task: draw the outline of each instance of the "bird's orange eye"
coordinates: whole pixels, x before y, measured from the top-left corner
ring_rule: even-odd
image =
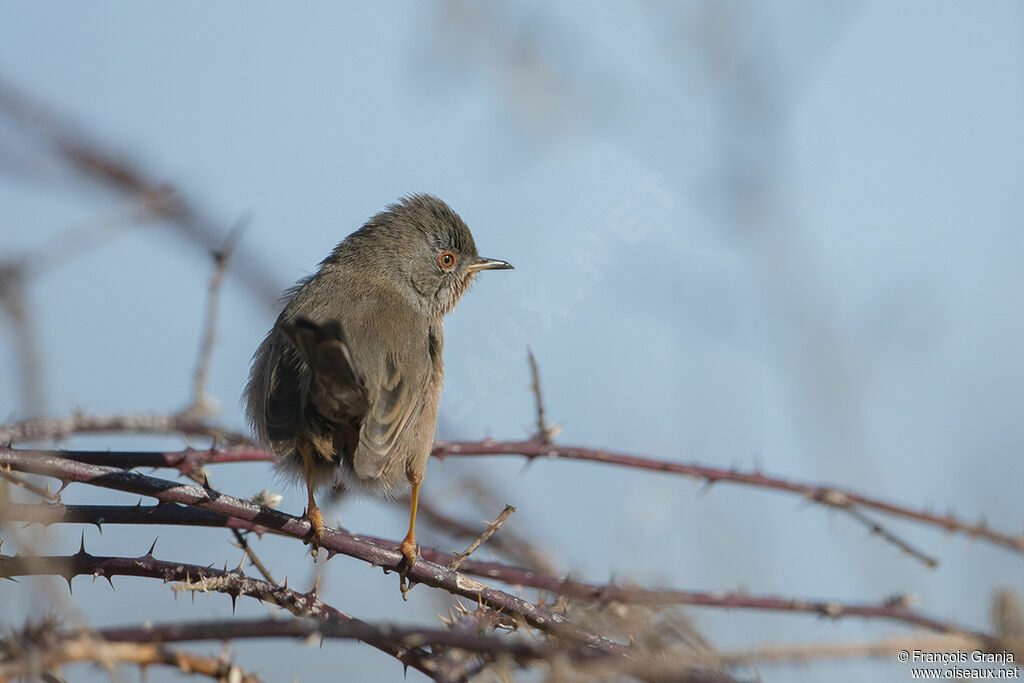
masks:
[[[437,261],[438,265],[443,271],[448,272],[452,271],[456,265],[456,257],[455,253],[449,250],[444,250],[438,254]]]

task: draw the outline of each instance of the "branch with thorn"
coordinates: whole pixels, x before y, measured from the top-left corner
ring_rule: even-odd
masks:
[[[691,463],[671,461],[593,448],[547,444],[532,439],[525,441],[436,441],[431,453],[435,458],[511,455],[529,458],[555,458],[599,463],[641,470],[662,472],[689,477],[709,485],[726,482],[798,495],[805,500],[842,511],[866,509],[932,526],[987,542],[1024,555],[1024,534],[1017,535],[991,528],[986,521],[974,523],[964,521],[951,513],[939,514],[847,490],[833,485],[804,483],[754,470],[727,469]],[[56,455],[80,462],[122,467],[173,467],[185,472],[208,464],[271,461],[275,458],[265,451],[249,446],[241,446],[224,449],[193,450],[166,452],[147,451],[19,450],[24,453]],[[163,416],[156,419],[155,430],[139,429],[134,419],[128,418],[125,431],[146,431],[214,435],[218,438],[240,438],[244,444],[247,438],[207,425],[200,425],[178,416]],[[927,565],[938,561],[913,548],[862,514],[851,517]],[[37,431],[31,422],[0,426],[0,441],[39,440],[30,436]],[[118,431],[116,426],[106,429],[95,428],[123,424],[122,418],[90,418],[82,432]],[[62,430],[73,418],[54,421],[63,426],[57,430],[64,436],[72,432]],[[0,451],[13,449],[0,445]],[[149,418],[138,418],[149,425]],[[14,433],[24,438],[9,438]]]
[[[671,588],[646,588],[608,583],[592,583],[554,575],[533,569],[467,558],[459,566],[460,573],[500,581],[508,585],[534,588],[567,598],[599,605],[633,604],[657,607],[684,605],[705,607],[814,614],[832,619],[855,618],[882,619],[908,624],[941,633],[959,633],[981,638],[992,638],[988,634],[920,613],[911,608],[911,596],[894,596],[880,602],[855,604],[834,600],[816,600],[725,591],[689,591]],[[247,527],[247,522],[198,508],[172,504],[157,506],[71,506],[44,504],[9,504],[0,508],[0,517],[15,521],[46,524],[61,523],[126,524],[148,525],[157,524],[174,524],[192,526],[226,526],[258,532],[282,533],[274,529],[252,525]],[[422,559],[439,565],[451,559],[450,553],[423,546],[421,553]],[[376,548],[396,547],[397,542],[365,535],[351,537],[371,544]],[[331,534],[348,534],[339,530]]]

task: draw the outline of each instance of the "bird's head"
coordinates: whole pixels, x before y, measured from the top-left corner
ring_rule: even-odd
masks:
[[[514,268],[505,261],[479,256],[473,237],[467,225],[445,202],[431,195],[415,194],[406,197],[375,216],[361,230],[349,237],[376,241],[382,261],[376,266],[391,271],[401,287],[409,286],[424,307],[439,316],[449,314],[472,283],[477,273],[484,270]]]

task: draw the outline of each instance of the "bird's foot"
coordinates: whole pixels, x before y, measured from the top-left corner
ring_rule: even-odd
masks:
[[[408,573],[415,565],[419,557],[419,547],[414,538],[407,537],[399,546],[399,550],[404,557],[404,561],[399,569],[400,589],[403,599],[407,601],[407,596],[412,588],[412,584],[407,581]]]
[[[310,532],[307,541],[311,547],[311,552],[314,562],[317,560],[318,552],[324,533],[324,524],[322,514],[318,507],[314,505],[308,508],[303,515],[310,523]]]

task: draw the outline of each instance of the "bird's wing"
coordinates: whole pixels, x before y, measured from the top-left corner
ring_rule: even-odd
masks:
[[[379,476],[394,453],[396,446],[418,420],[423,410],[431,370],[430,353],[428,348],[426,319],[406,309],[396,310],[392,308],[387,314],[375,316],[375,322],[368,323],[369,339],[375,340],[372,348],[359,349],[365,362],[369,407],[359,432],[359,445],[352,460],[356,475],[366,478]]]
[[[305,318],[298,318],[283,327],[283,331],[292,341],[312,378],[306,406],[297,406],[301,409],[312,408],[316,415],[306,415],[307,419],[323,418],[339,426],[358,421],[367,410],[367,394],[363,378],[356,368],[347,339],[340,323],[334,319],[319,325]],[[288,395],[282,395],[285,400],[291,398],[293,407],[300,402]]]
[[[305,396],[312,379],[312,374],[291,345],[279,342],[278,349],[270,352],[272,360],[267,381],[267,392],[263,410],[263,418],[266,434],[270,441],[288,441],[296,437],[300,419],[305,409]]]
[[[365,415],[353,464],[356,474],[363,478],[373,478],[379,476],[395,451],[397,445],[420,416],[425,400],[425,382],[429,360],[425,354],[416,362],[404,362],[410,359],[401,353],[382,352],[375,366],[373,379],[368,382],[370,389],[369,409]]]
[[[359,424],[358,441],[351,450],[353,469],[360,478],[374,478],[380,475],[411,424],[415,423],[423,408],[426,384],[431,366],[425,322],[406,309],[389,305],[387,312],[369,307],[351,312],[351,325],[360,331],[357,336],[347,335],[338,321],[317,324],[300,317],[284,328],[312,376],[307,404],[297,408],[298,400],[292,399],[292,406],[282,406],[281,412],[286,413],[289,408],[303,410],[307,423],[325,418],[337,426]]]

